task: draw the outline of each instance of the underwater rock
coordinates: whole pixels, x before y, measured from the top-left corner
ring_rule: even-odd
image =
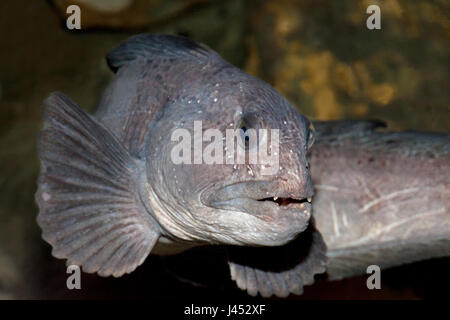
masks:
[[[66,9],[69,5],[77,5],[81,8],[82,22],[82,29],[89,28],[114,28],[131,29],[148,26],[154,22],[163,21],[176,15],[192,5],[203,2],[211,2],[208,0],[172,0],[166,1],[152,0],[148,1],[144,0],[77,0],[73,1],[65,0],[54,0],[53,2],[64,20],[67,16]]]
[[[283,0],[274,2],[262,2],[252,12],[250,32],[250,56],[246,71],[269,82],[308,116],[318,120],[328,120],[350,118],[376,118],[386,120],[392,129],[420,128],[424,130],[448,131],[448,102],[450,98],[448,90],[441,90],[448,86],[448,19],[444,17],[443,8],[448,7],[443,2],[433,3],[426,1],[402,2],[396,1],[380,2],[381,16],[381,30],[369,30],[366,26],[368,1],[349,1],[329,2]],[[421,117],[403,117],[412,110]]]

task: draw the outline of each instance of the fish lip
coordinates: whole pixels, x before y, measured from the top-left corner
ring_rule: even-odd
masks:
[[[265,201],[262,204],[261,201],[249,198],[234,198],[229,200],[213,202],[208,206],[218,209],[225,210],[242,212],[256,216],[270,215],[283,214],[295,214],[300,212],[310,217],[311,213],[311,203],[306,202],[300,203],[293,203],[286,205],[282,206],[270,201]],[[258,208],[256,209],[251,208],[252,205]]]
[[[207,194],[202,194],[202,203],[207,206],[218,209],[236,211],[242,212],[254,215],[263,215],[266,213],[278,214],[283,213],[294,214],[300,211],[309,216],[311,215],[311,202],[312,194],[292,194],[279,189],[279,183],[271,181],[245,181],[223,186],[212,191]],[[269,200],[276,197],[295,200],[285,206]],[[260,210],[248,209],[252,206],[256,207]]]

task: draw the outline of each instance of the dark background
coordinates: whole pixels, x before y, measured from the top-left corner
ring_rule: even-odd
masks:
[[[35,221],[37,210],[34,200],[38,163],[35,151],[35,135],[40,125],[40,107],[43,99],[52,91],[61,90],[86,109],[93,111],[112,75],[105,63],[104,55],[121,40],[140,32],[158,32],[184,35],[207,44],[235,65],[270,83],[305,114],[314,119],[380,119],[387,122],[391,130],[450,131],[449,48],[450,41],[449,2],[444,0],[426,1],[355,1],[282,0],[278,1],[136,0],[110,1],[108,9],[101,0],[75,1],[6,0],[0,2],[0,284],[0,299],[29,298],[139,298],[151,297],[188,299],[198,297],[247,297],[231,281],[220,250],[202,249],[176,257],[165,258],[151,257],[132,274],[118,279],[106,279],[93,275],[82,274],[82,291],[68,291],[65,285],[66,276],[64,262],[51,257],[50,248],[40,237],[40,231]],[[305,288],[305,294],[291,299],[416,299],[445,297],[440,292],[448,282],[449,259],[438,259],[382,271],[382,290],[367,290],[365,276],[328,283],[320,275],[315,286]],[[65,28],[65,9],[69,3],[78,3],[81,8],[81,31],[70,31]],[[368,30],[364,24],[368,16],[365,12],[369,4],[378,4],[381,8],[381,30]]]

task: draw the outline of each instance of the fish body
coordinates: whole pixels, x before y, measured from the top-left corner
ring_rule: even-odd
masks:
[[[367,121],[314,122],[317,136],[315,145],[311,148],[309,156],[315,192],[313,203],[313,210],[317,228],[321,231],[328,249],[327,273],[330,279],[338,279],[364,273],[369,265],[378,265],[381,269],[430,258],[450,256],[450,133],[400,132],[389,132],[376,130],[380,123]]]

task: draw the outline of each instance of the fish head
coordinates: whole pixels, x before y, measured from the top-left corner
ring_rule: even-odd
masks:
[[[296,111],[294,107],[274,89],[264,82],[236,71],[230,71],[206,86],[192,81],[175,96],[170,98],[162,113],[151,123],[146,148],[147,183],[150,191],[148,196],[155,215],[169,237],[185,240],[224,244],[262,246],[275,246],[284,244],[293,239],[307,227],[311,214],[311,199],[313,192],[306,153],[312,142],[313,130],[308,119]]]

